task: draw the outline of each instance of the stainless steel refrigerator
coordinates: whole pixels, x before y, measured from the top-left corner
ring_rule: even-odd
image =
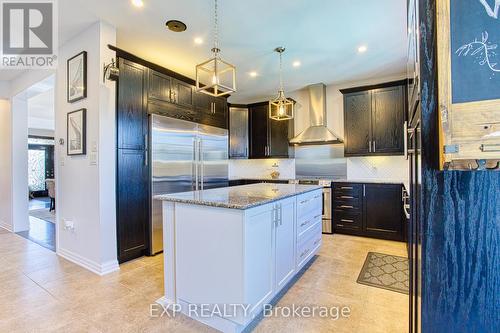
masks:
[[[228,186],[228,130],[157,115],[150,115],[151,156],[151,191],[153,196],[157,195],[207,189]],[[163,251],[162,213],[162,202],[152,199],[151,203],[150,240],[150,254],[153,255]]]

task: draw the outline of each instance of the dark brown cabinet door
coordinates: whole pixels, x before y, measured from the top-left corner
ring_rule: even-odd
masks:
[[[118,178],[117,185],[117,225],[118,247],[118,260],[122,262],[133,259],[142,255],[147,246],[147,233],[149,212],[148,205],[149,191],[147,175],[148,171],[145,161],[146,157],[146,151],[142,150],[119,149],[117,161]]]
[[[345,156],[357,156],[368,155],[371,151],[370,147],[371,127],[371,94],[368,90],[367,91],[359,92],[347,94],[344,97],[344,108],[345,140]]]
[[[172,79],[172,85],[173,89],[172,96],[172,102],[180,106],[188,108],[192,108],[194,104],[193,101],[193,87],[188,84],[178,80]]]
[[[380,184],[365,184],[364,193],[364,231],[365,235],[379,238],[397,240],[402,240],[402,185]]]
[[[120,76],[118,86],[117,124],[118,148],[131,149],[145,149],[145,137],[147,133],[147,115],[145,110],[146,101],[144,97],[144,93],[146,88],[146,77],[147,70],[145,67],[123,59],[119,59]]]
[[[290,123],[288,120],[282,121],[278,121],[269,119],[269,144],[268,142],[269,149],[268,154],[269,152],[270,157],[279,157],[288,158],[289,154],[289,144],[288,139],[289,127]]]
[[[172,98],[172,90],[173,92],[172,82],[170,77],[161,73],[151,70],[149,76],[149,80],[148,99],[153,99],[171,103]]]
[[[268,145],[268,109],[267,105],[260,105],[258,106],[253,106],[249,107],[249,116],[250,150],[250,158],[263,158],[267,157]]]
[[[403,129],[405,109],[404,110],[405,100],[403,86],[394,87],[372,90],[372,153],[378,154],[382,153],[385,154],[389,153],[398,154],[403,154]]]

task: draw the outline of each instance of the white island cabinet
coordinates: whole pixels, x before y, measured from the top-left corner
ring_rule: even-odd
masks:
[[[254,184],[248,185],[158,196],[154,199],[163,200],[164,249],[165,269],[165,297],[158,301],[164,305],[173,304],[170,309],[180,309],[185,314],[223,332],[241,332],[288,283],[319,250],[321,241],[322,189],[316,186],[285,184]]]

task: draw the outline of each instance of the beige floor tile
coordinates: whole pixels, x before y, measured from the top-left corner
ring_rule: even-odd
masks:
[[[209,327],[180,314],[173,318],[165,317],[157,318],[150,316],[150,307],[163,293],[163,256],[145,257],[123,264],[119,271],[101,277],[59,257],[55,254],[14,234],[0,232],[0,316],[0,332],[59,332],[63,333],[82,332],[102,333],[115,332],[124,333],[187,332],[216,332]],[[256,325],[255,332],[355,332],[406,332],[408,317],[407,310],[408,296],[394,292],[355,283],[368,252],[377,252],[405,256],[406,249],[403,243],[340,235],[323,235],[323,245],[317,258],[306,271],[278,302],[277,306],[323,306],[339,309],[349,307],[349,318],[289,318],[281,315],[264,319]]]

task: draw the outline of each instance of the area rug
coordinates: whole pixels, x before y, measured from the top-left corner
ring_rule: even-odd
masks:
[[[405,294],[408,294],[409,284],[409,267],[407,258],[396,256],[373,252],[369,252],[362,269],[356,282],[358,283],[389,290]]]
[[[48,222],[55,224],[55,213],[54,211],[50,212],[48,208],[46,209],[40,209],[30,210],[29,213],[30,216],[41,219]]]

